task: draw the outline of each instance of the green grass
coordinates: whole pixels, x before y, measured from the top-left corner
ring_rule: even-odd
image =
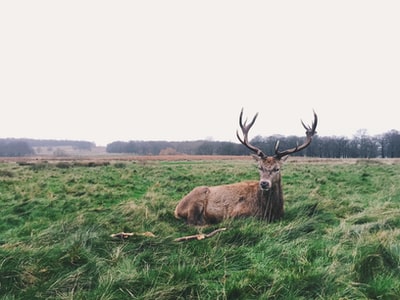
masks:
[[[250,218],[226,221],[206,228],[189,227],[173,217],[174,208],[180,198],[197,185],[214,185],[258,178],[258,173],[250,157],[248,161],[120,162],[106,166],[90,167],[40,163],[33,166],[21,166],[12,163],[0,164],[0,299],[400,299],[400,164],[361,161],[350,164],[286,162],[283,172],[283,185],[286,203],[286,215],[282,221],[270,224]],[[211,231],[220,227],[227,227],[226,231],[206,240],[182,242],[173,242],[176,237]],[[140,233],[151,231],[157,237],[133,236],[125,240],[113,239],[109,235],[122,231]]]

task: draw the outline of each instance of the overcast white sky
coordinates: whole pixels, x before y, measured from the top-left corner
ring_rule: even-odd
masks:
[[[300,120],[311,122],[313,108],[319,116],[318,133],[322,136],[340,135],[351,136],[359,129],[366,129],[372,135],[400,129],[400,1],[183,1],[0,1],[0,99],[1,103],[0,138],[16,137],[89,140],[101,146],[116,140],[192,140],[209,138],[234,142],[240,108],[245,107],[245,115],[251,117],[259,111],[259,117],[250,135],[304,135]]]

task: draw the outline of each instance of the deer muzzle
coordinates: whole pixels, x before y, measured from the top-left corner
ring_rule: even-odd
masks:
[[[265,191],[268,191],[271,187],[271,181],[269,180],[260,180],[260,188]]]

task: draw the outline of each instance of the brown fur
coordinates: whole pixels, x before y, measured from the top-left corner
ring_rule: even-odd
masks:
[[[258,162],[260,173],[260,181],[248,181],[225,185],[207,187],[207,186],[196,187],[179,202],[175,210],[175,217],[186,219],[187,223],[193,225],[203,225],[212,223],[216,223],[228,218],[243,217],[247,217],[251,216],[270,221],[281,219],[284,213],[284,202],[282,192],[280,170],[280,161],[272,157],[261,158],[255,157]],[[268,182],[269,189],[261,189],[261,182]]]

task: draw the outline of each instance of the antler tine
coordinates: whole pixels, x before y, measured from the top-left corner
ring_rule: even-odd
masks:
[[[242,144],[252,151],[256,153],[259,157],[264,158],[265,154],[258,148],[250,144],[248,140],[248,133],[251,128],[254,124],[257,117],[258,117],[258,113],[256,113],[251,122],[247,125],[247,118],[243,124],[243,108],[242,108],[239,119],[239,124],[243,134],[243,139],[240,137],[238,129],[236,132],[237,137]]]
[[[304,149],[309,146],[312,140],[312,138],[316,133],[316,129],[318,121],[318,119],[317,115],[314,110],[313,112],[314,116],[314,119],[311,126],[306,126],[302,120],[301,122],[303,126],[306,130],[306,138],[305,142],[301,145],[299,147],[298,143],[295,148],[290,149],[283,151],[279,151],[279,141],[276,143],[275,148],[275,157],[279,159],[290,154],[292,154],[300,151]]]
[[[305,125],[303,121],[301,119],[301,122],[303,126],[306,130],[306,135],[308,136],[309,134],[313,135],[317,132],[315,131],[317,126],[318,120],[318,118],[315,112],[316,111],[313,111],[314,117],[314,121],[312,122],[312,126],[309,126]]]
[[[275,149],[275,153],[278,151],[280,142],[278,139],[275,144],[274,151]]]

